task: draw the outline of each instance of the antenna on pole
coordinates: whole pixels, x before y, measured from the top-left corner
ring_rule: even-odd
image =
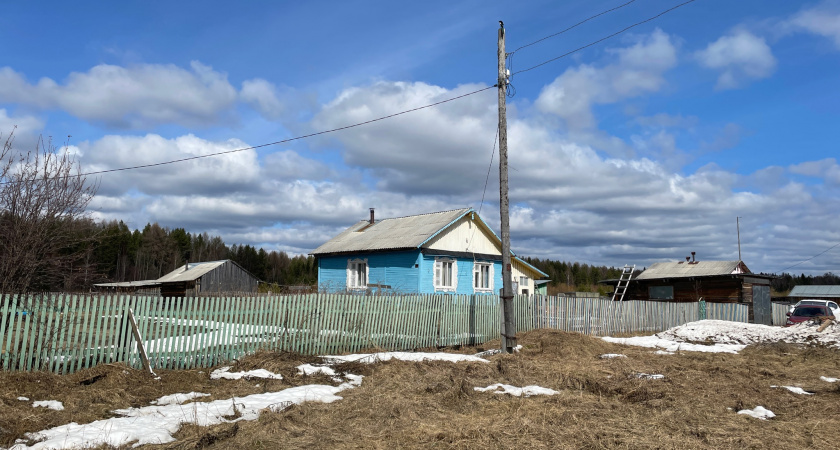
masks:
[[[739,221],[740,217],[736,217],[736,223],[737,233],[738,245],[739,261],[742,261],[741,253],[740,236],[740,230]]]

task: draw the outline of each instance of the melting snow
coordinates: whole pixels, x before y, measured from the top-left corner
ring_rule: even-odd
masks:
[[[599,358],[604,359],[622,358],[626,358],[626,355],[620,354],[615,354],[609,353],[611,354],[603,354],[599,356]]]
[[[788,390],[793,393],[805,395],[813,395],[813,393],[811,392],[806,391],[799,387],[789,386],[775,386],[771,385],[771,388],[778,388],[780,387]]]
[[[529,397],[535,395],[554,395],[559,393],[554,390],[533,385],[522,387],[517,387],[500,383],[496,383],[485,388],[478,387],[474,387],[474,391],[485,392],[491,391],[496,394],[507,394],[515,396],[522,396]]]
[[[443,353],[401,352],[381,352],[372,354],[356,354],[337,356],[323,356],[322,358],[327,362],[332,364],[344,362],[355,362],[368,364],[378,362],[388,361],[392,359],[404,361],[437,361],[460,362],[481,362],[486,363],[490,361],[471,355],[467,355]]]
[[[62,402],[53,400],[46,400],[44,401],[37,401],[33,402],[33,407],[44,407],[58,411],[64,410],[64,406],[63,406]]]
[[[225,366],[213,371],[210,375],[210,379],[239,379],[243,378],[248,379],[254,378],[275,379],[283,379],[282,375],[273,373],[264,369],[258,369],[242,372],[229,372],[230,368],[229,366]]]
[[[752,417],[764,420],[775,417],[775,414],[771,411],[761,406],[757,406],[751,410],[744,410],[738,411],[738,414],[743,414],[748,415]]]
[[[212,394],[203,393],[191,392],[186,394],[182,393],[178,393],[161,397],[158,399],[151,402],[151,404],[156,405],[180,405],[190,400],[197,398],[210,396]]]
[[[831,383],[838,382],[838,378],[834,378],[822,376],[820,376],[820,380]]]
[[[736,353],[751,344],[781,342],[800,344],[810,343],[827,345],[840,348],[840,325],[832,324],[822,332],[817,332],[818,324],[804,323],[785,328],[774,326],[715,320],[702,320],[685,324],[654,335],[628,338],[603,337],[605,341],[622,344],[661,349],[669,352],[684,351]]]
[[[18,399],[16,400],[23,401],[28,401],[29,399],[29,398],[21,396],[16,398]]]

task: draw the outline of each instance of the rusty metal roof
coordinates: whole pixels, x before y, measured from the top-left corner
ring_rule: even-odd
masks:
[[[703,261],[689,262],[682,261],[678,262],[666,262],[654,263],[638,276],[634,280],[695,277],[714,276],[750,273],[749,269],[740,261]]]
[[[371,225],[367,220],[360,221],[348,228],[337,236],[318,247],[310,254],[317,255],[339,253],[417,248],[465,215],[472,211],[472,207],[453,210],[404,217],[383,219]]]
[[[834,285],[799,285],[794,287],[788,295],[790,297],[800,297],[804,298],[811,297],[836,297],[840,298],[840,286]]]

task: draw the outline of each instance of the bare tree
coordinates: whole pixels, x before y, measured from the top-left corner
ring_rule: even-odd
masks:
[[[84,254],[79,243],[85,236],[77,229],[84,222],[85,210],[96,191],[96,186],[87,183],[67,145],[62,150],[57,150],[50,139],[39,138],[34,151],[18,152],[14,147],[14,130],[6,137],[0,157],[0,293],[21,293],[67,285],[67,275],[74,272],[74,263],[78,264]]]

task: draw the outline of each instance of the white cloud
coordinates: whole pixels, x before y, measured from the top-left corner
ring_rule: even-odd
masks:
[[[660,90],[665,83],[663,74],[677,64],[677,49],[670,36],[658,29],[649,35],[642,37],[631,47],[608,50],[618,57],[618,61],[602,68],[584,64],[567,70],[552,83],[544,88],[535,103],[539,111],[556,114],[564,119],[570,128],[577,129],[594,127],[596,122],[591,109],[593,105],[613,103],[630,98]]]
[[[696,53],[697,59],[703,66],[721,71],[717,84],[715,89],[731,89],[739,87],[752,80],[767,78],[774,72],[777,62],[765,40],[745,30],[737,30],[731,34],[720,38],[707,46],[707,48]]]
[[[8,67],[0,68],[0,101],[19,104],[40,109],[61,109],[79,118],[121,128],[144,128],[162,124],[174,123],[193,126],[217,123],[232,107],[237,97],[236,89],[227,81],[227,75],[193,60],[188,71],[174,65],[142,64],[126,67],[103,64],[95,66],[85,73],[72,72],[62,84],[45,77],[31,85],[22,75]]]
[[[788,21],[788,25],[795,29],[804,31],[826,37],[833,40],[836,47],[840,50],[840,2],[830,2],[826,1],[817,6],[812,8],[804,9],[795,15]]]
[[[14,133],[13,147],[19,151],[24,151],[35,150],[38,140],[38,133],[40,133],[44,125],[41,119],[31,116],[10,116],[6,109],[0,108],[0,137],[4,143],[10,134]]]
[[[280,96],[277,88],[271,83],[263,79],[252,79],[243,82],[240,94],[241,100],[250,105],[268,119],[278,119],[284,114],[285,110],[283,103],[279,99]]]

